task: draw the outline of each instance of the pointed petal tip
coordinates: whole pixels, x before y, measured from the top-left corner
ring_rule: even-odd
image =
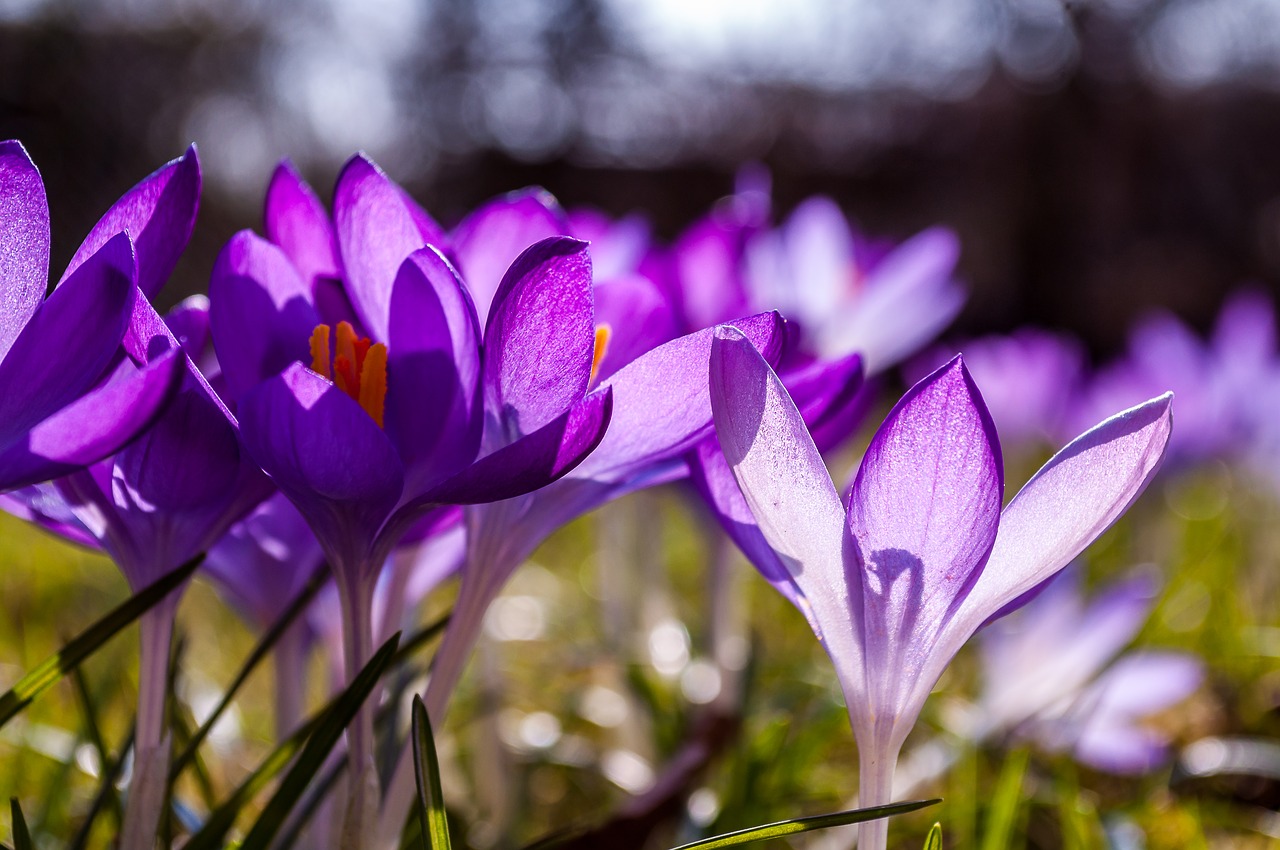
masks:
[[[35,169],[34,163],[22,142],[16,139],[9,139],[11,140],[0,141],[0,156],[16,156],[23,159]]]

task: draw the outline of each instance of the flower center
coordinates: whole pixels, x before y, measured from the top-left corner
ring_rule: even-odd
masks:
[[[331,326],[321,324],[315,328],[310,340],[313,370],[332,382],[361,406],[381,428],[384,423],[385,401],[387,389],[387,349],[384,343],[373,343],[367,338],[358,338],[351,323],[344,321],[335,326],[336,350],[331,349]]]
[[[611,327],[607,324],[602,323],[596,327],[595,331],[592,363],[589,380],[589,384],[594,382],[597,376],[600,365],[607,352],[609,342],[612,334]]]

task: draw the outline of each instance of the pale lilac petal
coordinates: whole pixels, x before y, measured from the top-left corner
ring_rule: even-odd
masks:
[[[544,190],[535,188],[516,192],[490,202],[467,217],[454,232],[454,246],[459,268],[473,299],[481,323],[486,325],[494,297],[507,270],[521,253],[542,239],[570,234],[569,223],[555,199]]]
[[[320,319],[311,300],[311,289],[279,247],[246,230],[236,234],[223,249],[216,261],[209,285],[211,309],[210,325],[221,368],[233,398],[238,398],[265,379],[281,372],[293,362],[311,363],[310,338]]]
[[[335,278],[341,275],[335,234],[324,206],[289,161],[280,162],[273,174],[265,200],[264,220],[266,237],[282,249],[306,284],[314,287],[317,278]]]
[[[50,242],[49,212],[43,184],[39,173],[19,141],[0,142],[0,235],[0,360],[4,357],[43,299],[47,288]]]
[[[845,521],[845,511],[822,459],[809,436],[803,420],[775,373],[747,338],[732,326],[716,328],[710,355],[710,395],[716,431],[725,456],[761,532],[795,584],[814,609],[813,619],[826,629],[818,635],[835,657],[839,653],[843,676],[861,664],[861,627],[854,622],[855,610],[844,577],[844,555],[852,547]],[[781,576],[770,577],[776,584]]]
[[[167,355],[139,370],[126,361],[103,386],[88,393],[36,425],[30,432],[28,439],[6,448],[0,454],[0,491],[51,479],[96,462],[114,453],[150,426],[178,387],[184,374],[184,364],[179,356]]]
[[[967,638],[994,613],[1065,566],[1129,507],[1153,476],[1165,451],[1171,430],[1171,396],[1167,394],[1102,422],[1057,453],[1018,493],[1003,512],[997,537],[986,566],[938,641],[948,651],[937,650],[931,674],[934,679]]]
[[[725,226],[709,218],[696,223],[680,237],[673,250],[673,255],[680,287],[681,305],[688,327],[696,329],[706,328],[750,312],[747,294],[741,271],[745,232],[740,227]]]
[[[521,254],[508,270],[495,297],[484,339],[484,403],[486,412],[501,433],[486,425],[486,443],[491,449],[540,428],[557,417],[585,394],[589,382],[594,346],[594,325],[591,266],[586,244],[563,236],[543,240]]]
[[[379,342],[387,339],[391,295],[395,278],[401,265],[409,255],[433,241],[434,234],[427,225],[430,220],[404,192],[367,158],[357,155],[348,162],[338,179],[334,200],[334,219],[339,248],[352,304],[370,336]]]
[[[127,234],[119,234],[83,265],[34,312],[0,365],[0,446],[83,394],[100,380],[117,354],[135,296],[133,253]]]
[[[934,639],[980,573],[996,536],[1003,494],[1003,468],[994,427],[979,394],[961,360],[957,358],[914,386],[896,405],[870,443],[849,497],[849,521],[860,563],[850,563],[850,584],[861,583],[868,658],[868,679],[879,710],[897,709],[897,695],[910,692],[901,683],[915,682],[932,649]]]
[[[707,377],[715,328],[683,336],[650,351],[601,384],[614,390],[615,407],[610,429],[595,452],[573,473],[574,477],[587,477],[618,482],[660,461],[670,460],[710,436],[713,429],[711,403]],[[784,335],[783,320],[775,313],[763,313],[734,321],[733,326],[768,359],[777,359]]]
[[[1128,653],[1111,666],[1098,681],[1099,692],[1091,703],[1097,713],[1139,718],[1159,712],[1181,701],[1197,690],[1204,678],[1204,663],[1199,659],[1189,654],[1167,651],[1143,650]]]
[[[430,246],[412,254],[400,269],[393,293],[388,345],[388,386],[385,421],[387,430],[406,467],[406,495],[413,496],[467,466],[475,458],[480,444],[482,411],[479,404],[480,334],[476,314],[462,282],[444,257]]]
[[[118,233],[127,230],[133,242],[137,257],[137,282],[140,290],[149,297],[154,297],[171,274],[190,239],[194,227],[201,186],[201,173],[196,150],[193,145],[180,157],[166,164],[143,180],[118,200],[98,222],[77,251],[63,276],[63,282],[83,263]]]

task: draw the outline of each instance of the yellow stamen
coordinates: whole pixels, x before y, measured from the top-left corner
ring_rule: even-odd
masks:
[[[602,323],[595,328],[593,355],[589,382],[594,382],[597,376],[600,365],[606,354],[611,336],[611,327],[607,324]]]
[[[330,364],[331,359],[330,346],[330,328],[326,325],[318,325],[314,330],[310,340],[310,347],[312,358],[312,369],[319,374],[328,379],[332,380],[332,376]]]

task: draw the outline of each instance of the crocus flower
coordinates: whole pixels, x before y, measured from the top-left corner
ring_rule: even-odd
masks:
[[[1003,733],[1032,738],[1051,750],[1071,749],[1078,761],[1099,769],[1122,774],[1144,773],[1159,765],[1167,755],[1168,741],[1159,731],[1138,725],[1142,717],[1168,708],[1194,691],[1203,677],[1203,665],[1197,658],[1183,653],[1152,651],[1121,653],[1149,617],[1158,586],[1152,575],[1141,573],[1107,586],[1085,604],[1078,569],[1067,569],[1023,608],[990,625],[978,635],[984,687],[976,708],[977,726],[969,731],[971,737],[985,740]]]
[[[748,341],[732,329],[719,330],[711,351],[710,386],[716,429],[725,455],[774,559],[761,572],[802,611],[835,664],[859,747],[861,800],[866,806],[888,803],[897,755],[934,684],[956,651],[981,625],[1062,568],[1125,510],[1151,477],[1163,453],[1170,430],[1170,396],[1163,396],[1108,420],[1076,439],[1046,464],[1002,512],[1003,472],[997,437],[981,398],[959,357],[913,387],[895,407],[871,441],[851,489],[846,510],[797,409],[776,374]],[[859,826],[863,848],[885,847],[888,827],[881,821]]]
[[[336,575],[344,609],[348,671],[358,670],[372,653],[372,596],[379,570],[403,535],[428,513],[447,505],[508,498],[544,485],[568,472],[597,445],[608,424],[612,402],[610,389],[587,393],[594,351],[590,265],[584,244],[568,238],[543,239],[519,255],[496,284],[483,330],[468,292],[451,263],[428,242],[446,239],[436,225],[369,160],[355,156],[338,177],[332,226],[315,196],[288,167],[278,170],[268,194],[268,230],[276,243],[244,231],[233,238],[218,260],[210,287],[213,340],[249,451],[310,523]],[[371,716],[366,709],[350,730],[349,750],[357,785],[370,773]]]
[[[158,275],[167,275],[176,252],[157,235],[168,226],[165,206],[151,193],[134,189],[99,222],[74,257],[55,292],[46,299],[50,238],[49,212],[40,174],[18,141],[0,141],[0,359],[0,492],[45,481],[102,459],[138,435],[153,419],[176,386],[181,366],[172,356],[140,369],[120,359],[120,344],[127,327],[139,282],[149,283]],[[190,154],[160,172],[183,171]],[[117,212],[123,205],[131,215]]]

